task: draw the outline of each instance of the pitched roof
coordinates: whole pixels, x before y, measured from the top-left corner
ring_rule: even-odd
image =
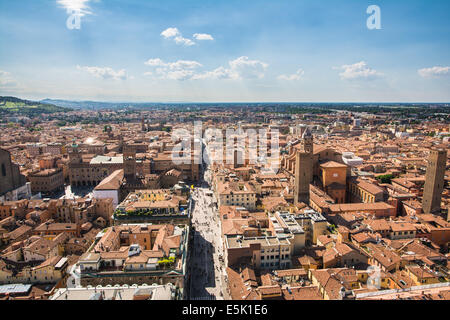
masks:
[[[284,299],[287,300],[322,300],[322,296],[321,295],[318,287],[316,286],[311,286],[307,287],[293,287],[282,289]]]
[[[101,190],[118,190],[121,186],[124,175],[124,171],[122,168],[121,170],[117,170],[115,171],[110,175],[106,178],[101,181],[100,184],[97,185],[94,190],[100,191]]]
[[[320,167],[327,168],[347,168],[347,165],[339,163],[335,161],[329,161],[320,165]]]

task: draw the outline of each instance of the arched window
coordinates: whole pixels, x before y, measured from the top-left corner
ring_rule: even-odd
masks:
[[[5,164],[2,163],[1,168],[2,176],[6,176],[6,169]]]

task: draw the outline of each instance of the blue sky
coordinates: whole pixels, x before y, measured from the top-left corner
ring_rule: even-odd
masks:
[[[0,0],[0,94],[33,99],[54,98],[112,101],[197,102],[271,101],[320,102],[354,101],[359,102],[450,102],[450,1],[446,0],[372,0],[275,0],[165,0]],[[366,25],[368,5],[378,5],[381,10],[381,30],[369,30]],[[69,29],[65,23],[71,14],[66,9],[81,9],[80,29]]]

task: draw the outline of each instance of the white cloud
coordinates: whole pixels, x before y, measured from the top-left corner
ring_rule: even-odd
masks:
[[[355,80],[360,79],[373,80],[384,75],[373,69],[369,68],[366,63],[367,62],[362,61],[351,65],[344,65],[340,67],[333,67],[333,69],[344,70],[339,75],[342,80]]]
[[[179,44],[183,44],[187,46],[189,46],[196,45],[194,44],[196,43],[191,40],[183,37],[179,30],[177,28],[173,27],[172,27],[162,31],[160,35],[167,39],[171,39],[173,38],[176,43]]]
[[[181,36],[176,36],[178,37],[174,37],[176,38],[174,39],[177,44],[183,44],[187,46],[191,46],[195,45],[195,41],[194,43],[192,40],[185,38]]]
[[[203,66],[197,61],[184,60],[180,60],[173,62],[165,62],[158,58],[154,59],[150,59],[144,63],[151,67],[159,67],[155,70],[157,75],[162,79],[177,80],[188,80],[193,78],[196,74],[195,70]],[[151,73],[146,73],[146,75],[150,75]]]
[[[437,77],[444,76],[449,76],[450,74],[450,67],[446,67],[434,66],[436,67],[429,68],[425,68],[418,70],[419,75],[425,78]]]
[[[178,61],[172,63],[166,64],[168,65],[170,69],[175,70],[190,69],[194,69],[202,66],[201,64],[195,61],[182,60],[178,60]]]
[[[195,38],[195,39],[200,41],[205,40],[214,40],[214,38],[209,34],[197,33],[192,36]]]
[[[201,74],[197,74],[192,78],[196,80],[213,79],[220,79],[218,80],[227,79],[237,79],[238,75],[230,70],[223,67],[220,67],[212,71],[205,72]]]
[[[277,77],[279,80],[294,81],[300,80],[303,76],[304,74],[304,70],[300,68],[300,70],[299,68],[295,74],[288,75],[284,75],[284,74]]]
[[[221,67],[215,69],[215,70],[196,75],[192,79],[232,79],[236,80],[241,79],[260,79],[264,77],[268,64],[257,60],[249,60],[249,57],[243,56],[229,62],[229,68]]]
[[[0,87],[11,87],[16,85],[18,83],[13,78],[11,75],[11,73],[4,71],[0,70]]]
[[[180,60],[173,62],[165,62],[158,58],[150,59],[144,63],[151,67],[157,67],[156,72],[162,79],[183,80],[194,80],[217,79],[248,79],[263,78],[265,70],[268,66],[267,64],[257,60],[249,60],[248,57],[243,56],[229,62],[229,68],[219,67],[211,71],[199,73],[197,70],[203,66],[198,61]]]
[[[181,35],[181,34],[177,28],[169,28],[161,32],[161,37],[162,36],[166,38],[170,38],[175,37]]]
[[[169,62],[167,63],[160,59],[160,58],[156,58],[154,59],[150,59],[145,62],[146,65],[153,67],[164,67],[173,70],[189,69],[193,69],[199,67],[203,66],[202,65],[196,61],[184,60],[179,60],[175,62]]]
[[[196,44],[193,40],[184,37],[178,29],[178,28],[174,27],[170,27],[162,31],[160,35],[166,39],[173,39],[177,45],[178,44],[188,46],[192,46]],[[193,35],[193,38],[200,41],[210,40],[214,40],[214,39],[210,34],[202,33],[197,33]]]
[[[150,59],[144,63],[147,65],[150,66],[164,66],[167,64],[165,63],[161,60],[162,59],[156,58],[154,59]]]
[[[103,67],[77,66],[77,69],[85,71],[94,76],[98,78],[106,79],[121,80],[126,80],[129,78],[125,69],[122,69],[118,71],[116,71],[109,67]]]
[[[195,74],[195,72],[191,70],[183,69],[180,70],[170,71],[165,72],[162,76],[163,76],[163,78],[171,80],[178,80],[182,81],[191,79]]]
[[[257,60],[249,60],[249,57],[243,56],[229,62],[232,71],[238,74],[239,78],[249,79],[256,78],[263,78],[266,68],[267,70],[268,64]]]
[[[69,14],[73,11],[79,12],[81,17],[87,14],[92,14],[92,13],[88,4],[91,0],[57,0],[57,3],[62,7],[66,9]]]

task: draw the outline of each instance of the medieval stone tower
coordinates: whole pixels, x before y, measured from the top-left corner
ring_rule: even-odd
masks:
[[[238,168],[242,167],[245,163],[244,154],[243,150],[240,148],[235,148],[233,154],[233,166],[234,168]]]
[[[296,152],[295,171],[294,201],[295,204],[302,202],[309,205],[310,189],[310,184],[313,178],[313,137],[308,127],[302,134],[301,148]]]
[[[126,145],[123,149],[123,160],[124,172],[124,176],[128,181],[133,180],[136,178],[136,151],[133,147]]]
[[[147,130],[146,122],[143,116],[141,119],[141,130],[142,132],[146,132]]]
[[[82,163],[82,156],[79,150],[79,147],[75,140],[74,140],[71,146],[71,150],[69,153],[69,159],[70,163],[74,164],[78,164]]]
[[[119,151],[121,153],[123,153],[124,143],[123,135],[120,133],[118,136],[118,137],[119,142],[118,140]]]
[[[441,209],[441,199],[444,188],[444,178],[446,166],[447,156],[447,151],[442,149],[437,150],[431,150],[430,153],[426,174],[422,205],[424,213],[440,213]]]

